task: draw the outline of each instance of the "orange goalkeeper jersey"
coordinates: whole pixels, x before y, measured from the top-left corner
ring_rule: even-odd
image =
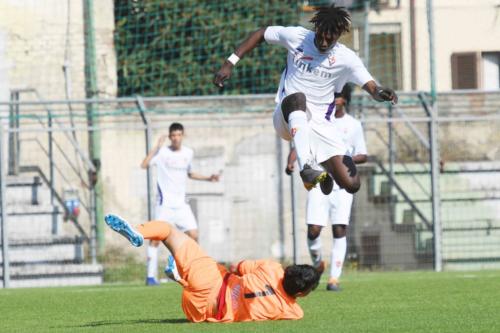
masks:
[[[228,280],[225,298],[226,302],[226,310],[221,320],[211,318],[207,318],[208,321],[219,321],[223,322],[236,321],[253,321],[291,319],[301,319],[303,316],[303,312],[300,306],[296,302],[295,298],[288,295],[283,289],[282,282],[284,275],[284,270],[280,264],[271,260],[241,261],[238,267],[238,274],[232,274]]]

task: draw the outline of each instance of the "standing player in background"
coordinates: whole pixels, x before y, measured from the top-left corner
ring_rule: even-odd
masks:
[[[323,227],[327,226],[327,221],[331,221],[334,240],[331,255],[330,277],[327,286],[327,290],[334,291],[339,291],[339,280],[346,254],[347,247],[346,236],[347,227],[349,224],[353,195],[336,185],[330,195],[323,195],[316,187],[308,192],[308,196],[306,214],[308,247],[314,267],[321,273],[325,270],[325,265],[322,259],[320,234]],[[348,150],[348,153],[356,164],[361,164],[367,162],[367,151],[361,122],[346,113],[351,97],[351,88],[347,83],[340,94],[336,94],[335,103],[336,103],[335,124]],[[291,174],[294,168],[294,162],[296,158],[294,149],[289,155],[286,173]]]
[[[336,183],[351,194],[359,190],[360,183],[353,160],[345,154],[346,150],[340,136],[335,129],[335,119],[333,115],[335,110],[334,93],[339,92],[347,82],[352,82],[360,86],[377,101],[386,101],[397,102],[397,95],[392,89],[381,87],[376,83],[356,54],[338,41],[342,34],[350,30],[351,20],[350,15],[345,8],[333,5],[319,8],[311,20],[314,25],[314,31],[299,27],[268,26],[252,33],[224,63],[214,77],[214,84],[222,88],[225,80],[229,79],[233,68],[239,60],[263,41],[285,47],[288,51],[287,65],[282,75],[276,99],[277,107],[273,116],[274,127],[278,134],[287,141],[293,140],[296,149],[300,175],[306,189],[310,190],[319,183],[323,193],[329,194],[333,186],[332,180],[328,174],[332,175]],[[311,167],[316,163],[321,164],[328,172],[316,170]]]
[[[168,221],[196,241],[198,240],[198,227],[194,216],[190,207],[186,202],[186,188],[187,178],[198,180],[215,182],[219,181],[219,175],[214,174],[210,176],[205,176],[197,174],[191,171],[191,164],[193,157],[193,150],[181,144],[184,136],[184,128],[182,124],[178,123],[172,123],[169,128],[169,134],[161,136],[157,144],[145,158],[141,164],[142,169],[146,169],[151,166],[157,166],[157,204],[155,210],[155,220]],[[147,251],[147,285],[157,285],[158,249],[159,242],[155,241],[151,241]],[[168,136],[170,140],[170,146],[165,146],[164,144]],[[169,266],[175,265],[171,257],[169,257]]]

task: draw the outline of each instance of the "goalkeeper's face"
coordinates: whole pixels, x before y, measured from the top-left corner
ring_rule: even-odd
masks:
[[[170,131],[169,138],[171,142],[171,146],[175,149],[180,149],[180,147],[181,147],[184,134],[183,131],[179,130],[175,130],[171,132]]]

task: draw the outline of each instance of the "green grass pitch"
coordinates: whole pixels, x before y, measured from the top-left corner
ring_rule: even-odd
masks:
[[[343,291],[339,293],[326,292],[324,283],[308,297],[299,301],[305,312],[304,320],[297,321],[284,321],[253,323],[211,324],[192,324],[185,321],[180,305],[181,288],[172,283],[153,288],[135,284],[116,284],[93,287],[82,287],[0,290],[0,332],[221,332],[364,332],[500,332],[500,271],[484,271],[479,272],[448,272],[442,273],[424,272],[348,273],[343,280]]]

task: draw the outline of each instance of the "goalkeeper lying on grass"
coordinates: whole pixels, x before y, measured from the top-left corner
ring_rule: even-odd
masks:
[[[182,296],[182,308],[188,320],[195,322],[207,321],[212,322],[251,321],[290,319],[299,319],[303,317],[303,311],[296,302],[296,298],[306,296],[319,284],[319,275],[313,267],[308,265],[292,265],[284,269],[279,263],[269,260],[247,260],[240,262],[230,273],[205,253],[196,242],[164,221],[152,221],[132,227],[127,221],[115,215],[108,215],[104,218],[108,226],[128,239],[132,245],[138,247],[142,245],[145,239],[162,241],[174,256],[181,278],[179,282],[184,288]]]

